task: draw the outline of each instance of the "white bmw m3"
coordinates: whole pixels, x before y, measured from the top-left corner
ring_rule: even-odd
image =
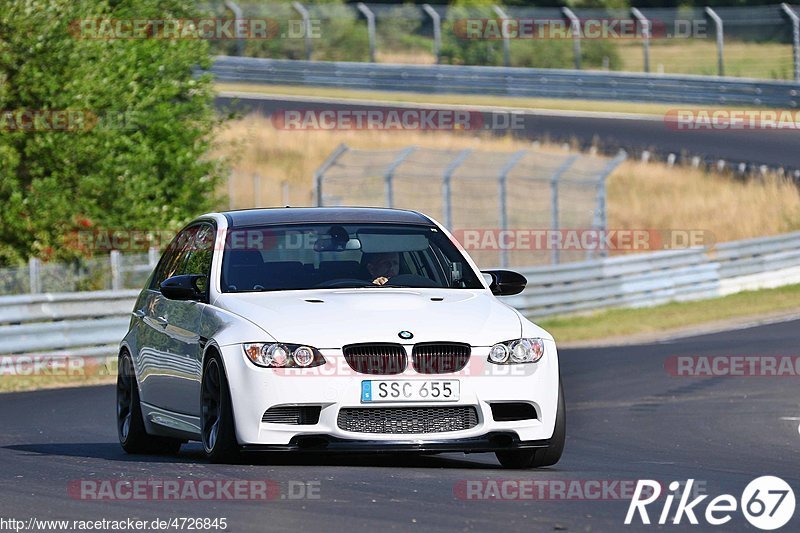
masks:
[[[229,462],[250,451],[339,452],[494,452],[502,465],[518,469],[556,464],[562,453],[565,437],[565,412],[556,347],[552,336],[496,297],[520,293],[527,282],[519,273],[497,270],[481,273],[454,238],[439,224],[419,212],[374,208],[278,208],[208,214],[193,221],[170,243],[134,306],[129,330],[120,346],[117,394],[117,424],[120,443],[128,453],[175,453],[186,440],[200,440],[211,462]]]

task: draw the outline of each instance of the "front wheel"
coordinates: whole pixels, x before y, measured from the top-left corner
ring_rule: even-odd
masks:
[[[205,454],[212,463],[229,463],[236,462],[239,456],[239,448],[235,433],[235,426],[229,387],[220,357],[213,353],[208,359],[204,367],[201,389],[201,435]]]
[[[497,459],[503,467],[511,469],[520,469],[535,468],[555,465],[560,459],[564,448],[566,427],[565,404],[562,385],[559,381],[558,402],[554,432],[548,447],[539,449],[501,452],[496,452]]]
[[[118,362],[117,397],[116,403],[117,425],[119,441],[123,449],[130,454],[175,454],[179,451],[182,441],[170,438],[149,435],[146,431],[142,414],[137,382],[131,356],[126,352],[122,352],[119,357]]]

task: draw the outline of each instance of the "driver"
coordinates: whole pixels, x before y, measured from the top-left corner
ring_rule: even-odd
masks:
[[[372,283],[376,285],[383,285],[387,283],[389,279],[399,274],[400,260],[400,256],[399,252],[386,252],[367,255],[366,267],[371,277],[373,277]]]

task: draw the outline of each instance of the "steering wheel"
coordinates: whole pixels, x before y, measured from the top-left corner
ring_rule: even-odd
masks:
[[[328,280],[320,283],[314,286],[314,288],[339,288],[351,286],[355,284],[365,287],[374,285],[371,282],[356,278],[335,278],[337,279]]]

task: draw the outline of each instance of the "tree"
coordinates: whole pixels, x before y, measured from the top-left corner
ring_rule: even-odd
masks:
[[[209,67],[208,43],[202,40],[172,39],[93,39],[78,30],[80,21],[104,19],[186,19],[198,16],[191,0],[6,0],[0,16],[0,105],[5,120],[0,125],[0,265],[20,263],[30,256],[63,260],[82,256],[92,252],[75,245],[74,231],[92,228],[173,229],[216,205],[215,191],[224,171],[221,163],[207,158],[216,121],[210,77],[193,75],[198,67]],[[37,110],[55,111],[66,110],[80,118],[81,131],[21,131],[14,117]]]

